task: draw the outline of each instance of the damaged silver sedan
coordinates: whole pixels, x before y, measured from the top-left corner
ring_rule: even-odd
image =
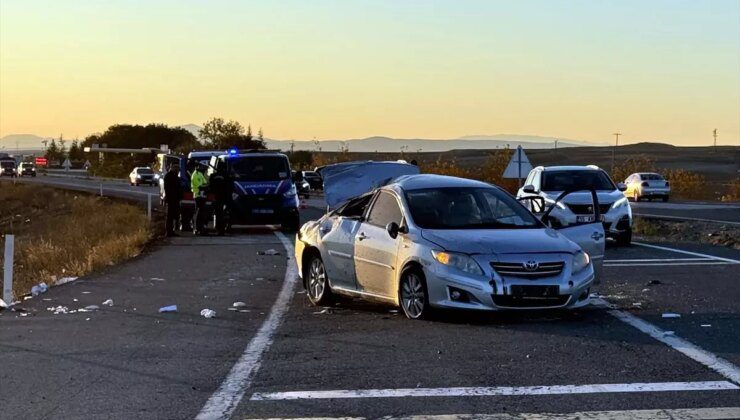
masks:
[[[425,318],[436,308],[480,310],[572,308],[585,306],[600,268],[604,253],[604,232],[600,223],[581,224],[557,230],[548,227],[511,195],[498,187],[474,180],[435,175],[420,175],[415,166],[397,162],[362,162],[328,170],[323,174],[329,208],[336,207],[318,220],[305,223],[296,236],[295,258],[309,298],[315,305],[326,305],[337,294],[387,302],[400,306],[409,319]]]

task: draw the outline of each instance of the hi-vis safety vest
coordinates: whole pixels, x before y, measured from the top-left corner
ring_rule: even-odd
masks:
[[[206,185],[207,183],[206,177],[199,171],[196,170],[191,176],[191,189],[194,197],[205,197],[205,191],[202,190],[202,187]]]

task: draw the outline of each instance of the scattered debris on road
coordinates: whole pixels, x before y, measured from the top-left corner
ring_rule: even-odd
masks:
[[[711,324],[701,324],[700,326],[704,328],[708,328],[712,326]]]
[[[680,314],[674,313],[663,313],[662,316],[662,318],[680,318],[681,316]]]
[[[89,305],[84,308],[84,311],[93,311],[99,310],[99,306],[97,305]],[[80,311],[83,311],[82,309]]]
[[[237,301],[232,304],[232,306],[236,308],[245,307],[247,306],[245,302]]]
[[[206,318],[212,318],[216,316],[216,312],[214,310],[210,309],[203,309],[200,313],[200,315]]]
[[[315,315],[320,314],[332,314],[333,312],[332,308],[325,307],[320,311],[312,313]]]
[[[32,296],[37,296],[48,291],[48,285],[44,282],[42,282],[37,285],[35,285],[31,288],[31,292]]]
[[[8,306],[1,298],[0,301],[0,310],[7,308]]]
[[[69,312],[69,308],[65,306],[59,305],[60,306],[52,307],[48,307],[47,310],[51,312],[55,315],[60,314],[66,314]]]
[[[168,305],[170,306],[165,306],[160,308],[158,312],[161,313],[177,312],[178,310],[177,305]]]
[[[280,255],[280,252],[274,249],[269,249],[265,251],[259,251],[258,250],[257,255],[267,255],[271,256]]]
[[[77,277],[62,277],[54,282],[54,285],[57,286],[69,283],[77,280],[79,278]]]
[[[108,299],[103,302],[102,301],[102,305],[111,306],[113,306],[113,301],[112,299]]]

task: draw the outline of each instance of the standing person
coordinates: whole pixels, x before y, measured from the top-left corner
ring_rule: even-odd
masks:
[[[166,218],[166,236],[175,236],[175,229],[179,222],[180,216],[180,202],[183,194],[179,176],[179,165],[175,163],[171,165],[164,177],[164,197],[167,209]]]
[[[233,190],[233,180],[229,175],[227,170],[226,161],[219,161],[217,165],[215,173],[211,176],[210,183],[214,196],[214,203],[215,223],[217,231],[219,235],[224,235],[228,226],[227,215],[230,210]]]
[[[195,227],[194,234],[199,235],[206,235],[205,227],[206,223],[206,190],[208,183],[205,173],[206,167],[203,163],[199,163],[196,169],[191,176],[191,188],[195,202]]]

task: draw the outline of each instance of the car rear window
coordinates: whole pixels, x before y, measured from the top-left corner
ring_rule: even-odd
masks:
[[[659,181],[664,180],[664,179],[661,175],[657,174],[642,174],[641,177],[642,180],[654,181],[652,180]]]
[[[141,168],[136,171],[140,174],[153,174],[153,170],[149,168]]]

